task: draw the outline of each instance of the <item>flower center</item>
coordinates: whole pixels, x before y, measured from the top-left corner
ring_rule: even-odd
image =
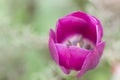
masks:
[[[92,50],[93,48],[93,44],[89,41],[85,39],[81,36],[76,36],[71,38],[70,38],[65,41],[65,44],[68,46],[75,46],[89,50]]]

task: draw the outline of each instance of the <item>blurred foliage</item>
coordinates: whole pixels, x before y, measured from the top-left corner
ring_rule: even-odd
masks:
[[[62,17],[67,14],[74,11],[79,11],[81,10],[87,12],[100,18],[103,22],[105,26],[104,18],[102,16],[99,12],[94,6],[94,5],[87,0],[0,0],[0,80],[45,80],[49,79],[50,80],[78,80],[75,76],[74,71],[72,74],[68,75],[63,74],[56,64],[52,61],[49,53],[47,45],[49,29],[54,28],[58,19],[58,18]],[[107,56],[103,56],[103,60],[101,62],[99,66],[94,70],[89,72],[82,77],[81,80],[110,80],[111,74],[111,65],[108,60],[104,59]],[[119,39],[120,35],[118,35],[120,31],[120,28],[116,30],[113,35],[109,29],[108,31],[108,27],[103,27],[105,28],[105,34],[106,34],[104,38],[107,42],[107,47],[105,51],[107,53],[111,52],[113,50],[117,52],[119,49],[119,45],[116,47],[117,44],[112,45],[112,47],[110,47],[112,43],[115,43],[116,39],[119,44]],[[114,38],[112,36],[116,35]]]

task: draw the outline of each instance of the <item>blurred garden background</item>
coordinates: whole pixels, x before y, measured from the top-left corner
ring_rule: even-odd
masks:
[[[79,80],[74,78],[74,71],[73,73],[69,75],[65,75],[54,62],[51,58],[48,49],[47,42],[48,44],[48,39],[49,29],[51,28],[55,28],[56,23],[58,19],[59,18],[65,16],[65,15],[74,11],[84,11],[90,14],[95,16],[101,20],[102,24],[104,27],[104,36],[103,40],[106,41],[106,47],[101,61],[98,66],[94,70],[90,71],[82,77],[81,78],[80,80],[120,80],[120,27],[120,0],[0,0],[0,80]]]

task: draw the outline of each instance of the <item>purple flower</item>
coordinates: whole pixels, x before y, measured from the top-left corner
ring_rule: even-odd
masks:
[[[60,67],[64,72],[64,73],[69,74],[71,70],[73,70],[78,71],[78,72],[77,76],[79,77],[86,73],[87,71],[95,68],[99,62],[105,46],[105,42],[102,41],[103,31],[102,26],[99,20],[93,16],[90,15],[83,12],[73,12],[75,13],[68,14],[68,15],[64,17],[59,19],[56,26],[56,30],[54,32],[51,28],[50,30],[49,37],[49,49],[52,57],[55,61]]]

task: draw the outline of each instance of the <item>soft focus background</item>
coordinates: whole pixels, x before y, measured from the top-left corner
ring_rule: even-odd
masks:
[[[49,29],[51,28],[55,28],[56,23],[58,19],[59,18],[65,15],[74,11],[84,11],[99,18],[101,21],[104,27],[104,36],[103,40],[107,41],[106,42],[106,47],[100,63],[97,67],[97,68],[89,72],[83,76],[80,80],[120,80],[120,9],[120,0],[0,0],[0,80],[79,80],[74,77],[74,73],[76,72],[72,72],[72,74],[68,75],[63,74],[63,73],[56,64],[52,60],[49,53],[47,44],[48,42],[48,37]]]

